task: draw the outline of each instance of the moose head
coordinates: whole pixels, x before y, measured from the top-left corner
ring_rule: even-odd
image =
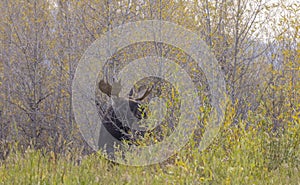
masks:
[[[151,93],[153,86],[151,88],[147,88],[143,95],[138,98],[133,98],[133,88],[130,92],[128,98],[122,97],[118,97],[121,90],[121,82],[116,82],[111,85],[107,82],[102,79],[98,84],[101,92],[102,92],[112,99],[112,105],[107,110],[102,119],[102,124],[111,135],[116,139],[120,141],[124,140],[128,141],[132,141],[132,135],[135,133],[143,134],[143,131],[138,131],[133,129],[133,124],[144,118],[147,118],[147,113],[143,105],[142,101]]]

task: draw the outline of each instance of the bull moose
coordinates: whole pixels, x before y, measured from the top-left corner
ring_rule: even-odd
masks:
[[[109,156],[114,155],[114,148],[117,141],[128,141],[130,145],[130,143],[134,140],[133,136],[138,135],[142,136],[146,132],[133,129],[133,125],[142,119],[147,118],[147,114],[146,110],[143,106],[142,100],[143,100],[152,92],[153,86],[147,89],[141,97],[137,98],[133,98],[133,89],[131,89],[128,97],[118,97],[121,90],[121,82],[116,82],[111,85],[107,82],[102,79],[98,84],[100,91],[110,97],[112,101],[112,105],[108,108],[102,117],[102,124],[98,141],[98,145],[101,149],[105,149]]]

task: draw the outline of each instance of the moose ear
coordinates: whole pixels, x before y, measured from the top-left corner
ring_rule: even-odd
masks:
[[[102,81],[101,79],[98,85],[99,85],[99,88],[101,91],[102,92],[109,96],[110,97],[111,97],[112,87],[110,84],[105,82],[103,78]]]

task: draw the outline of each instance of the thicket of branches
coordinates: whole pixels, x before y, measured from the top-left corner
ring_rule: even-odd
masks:
[[[299,93],[300,86],[299,73],[300,56],[299,33],[300,28],[299,19],[299,4],[267,4],[263,0],[229,1],[223,0],[181,1],[174,0],[154,1],[150,0],[140,1],[123,0],[125,1],[55,0],[42,1],[32,0],[27,1],[19,0],[13,1],[5,0],[0,2],[1,21],[0,26],[1,33],[0,82],[0,134],[1,152],[5,153],[6,143],[16,142],[22,146],[29,146],[39,149],[43,148],[59,153],[74,147],[80,147],[85,146],[74,119],[72,111],[72,80],[79,60],[89,45],[107,31],[113,29],[119,25],[133,21],[158,19],[174,22],[199,34],[215,55],[226,77],[227,91],[230,98],[233,115],[231,125],[235,124],[242,120],[246,120],[248,127],[258,127],[262,120],[268,120],[263,128],[272,131],[284,131],[286,127],[299,121],[300,104]],[[177,54],[167,53],[169,48],[157,43],[136,46],[137,54],[165,56],[176,58]],[[199,76],[194,75],[195,79],[204,80],[199,70]],[[279,11],[284,12],[279,15]],[[257,115],[255,120],[253,115]]]

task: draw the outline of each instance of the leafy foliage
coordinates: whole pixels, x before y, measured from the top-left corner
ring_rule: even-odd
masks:
[[[42,1],[30,0],[26,1],[20,0],[10,1],[0,1],[1,22],[0,27],[1,52],[0,67],[0,184],[182,184],[300,184],[300,44],[299,40],[300,20],[300,3],[290,1],[270,3],[264,0],[236,0],[232,1],[214,0],[189,1],[183,0],[139,1],[115,0],[111,1],[89,0],[46,0]],[[198,147],[203,131],[208,124],[208,118],[211,108],[209,104],[210,98],[203,70],[196,65],[194,60],[181,50],[163,43],[148,42],[140,43],[119,50],[107,64],[108,71],[100,75],[107,76],[107,72],[116,71],[134,59],[149,56],[162,56],[174,61],[188,72],[195,83],[203,102],[200,108],[202,114],[198,116],[203,126],[196,131],[188,144],[181,150],[162,164],[142,167],[131,167],[114,164],[101,157],[91,150],[83,140],[75,123],[72,111],[72,96],[71,85],[78,61],[89,45],[107,31],[125,23],[151,19],[159,19],[176,23],[197,33],[211,49],[226,77],[227,89],[230,101],[226,111],[226,118],[219,135],[206,150],[199,152]],[[156,92],[178,103],[176,91],[169,94],[166,86]],[[157,137],[150,135],[140,139],[145,144],[157,143],[164,135]],[[168,126],[161,128],[162,132],[168,134]],[[172,107],[173,102],[169,101],[166,108]]]

